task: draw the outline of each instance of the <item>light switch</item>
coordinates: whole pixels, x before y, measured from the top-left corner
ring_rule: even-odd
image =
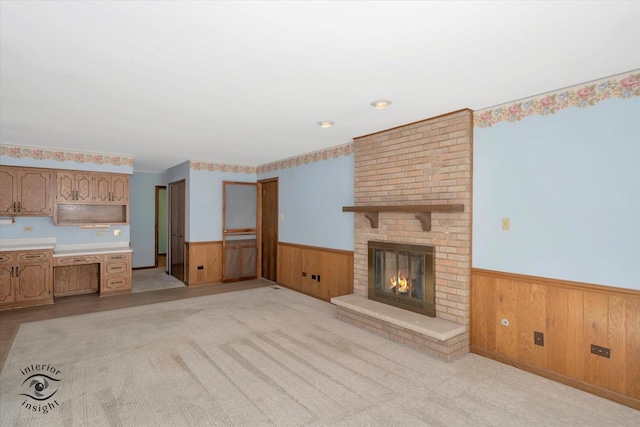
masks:
[[[284,214],[280,214],[280,222],[283,222],[284,220]]]
[[[505,231],[510,231],[510,218],[502,218],[502,230]]]

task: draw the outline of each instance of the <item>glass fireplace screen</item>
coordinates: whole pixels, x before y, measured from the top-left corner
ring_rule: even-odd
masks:
[[[424,246],[372,241],[369,244],[369,298],[377,301],[382,302],[434,317],[435,313],[434,257],[434,248],[430,246]]]

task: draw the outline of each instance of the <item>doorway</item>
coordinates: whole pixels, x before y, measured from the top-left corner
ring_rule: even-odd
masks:
[[[170,238],[169,247],[169,256],[167,262],[170,274],[179,280],[184,282],[184,270],[185,230],[185,180],[180,181],[169,184],[169,234]]]
[[[261,237],[261,277],[273,282],[277,282],[278,221],[278,177],[275,178],[258,181],[261,188],[261,225],[260,229]]]
[[[164,268],[168,270],[166,261],[167,253],[168,221],[167,212],[167,191],[166,186],[155,186],[155,244],[154,249],[155,257],[154,266],[157,268]]]

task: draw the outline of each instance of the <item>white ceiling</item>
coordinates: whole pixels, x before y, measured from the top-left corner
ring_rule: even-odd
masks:
[[[349,142],[352,138],[464,108],[479,109],[627,71],[640,68],[640,1],[497,2],[483,1],[454,2],[344,1],[340,2],[86,1],[1,1],[0,6],[0,142],[5,144],[133,156],[135,171],[162,171],[186,160],[257,165]],[[374,110],[369,103],[382,97],[394,101],[387,110]],[[316,123],[322,120],[336,121],[332,128],[322,129]]]

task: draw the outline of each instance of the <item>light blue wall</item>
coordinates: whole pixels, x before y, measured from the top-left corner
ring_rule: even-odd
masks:
[[[314,163],[305,164],[258,175],[259,180],[278,176],[279,185],[279,209],[281,217],[279,224],[279,241],[283,242],[354,251],[354,222],[353,213],[342,213],[342,207],[354,205],[354,155],[344,156]]]
[[[98,230],[82,230],[75,226],[53,226],[53,217],[16,217],[16,221],[13,225],[0,226],[0,238],[4,239],[25,238],[34,238],[55,237],[57,244],[70,244],[101,243],[130,241],[130,225],[112,225],[109,230],[99,230],[105,232],[105,236],[98,236]],[[116,166],[108,164],[80,163],[69,161],[60,162],[52,160],[39,160],[28,158],[15,158],[7,156],[0,156],[0,164],[7,166],[37,167],[51,169],[61,169],[104,172],[131,174],[133,169],[129,166]],[[113,236],[113,229],[122,230],[121,235],[117,237]],[[33,231],[24,231],[24,227],[33,227]]]
[[[132,265],[134,268],[139,267],[147,267],[154,266],[155,262],[155,187],[166,185],[166,178],[165,174],[159,173],[141,173],[137,172],[132,175],[130,185],[130,213],[131,235],[131,245],[133,249],[133,256]]]
[[[503,122],[486,129],[476,128],[474,132],[473,217],[473,266],[479,268],[627,288],[640,289],[640,97],[629,99],[610,99],[587,108],[568,108],[548,116],[532,116],[515,123]],[[501,231],[501,218],[511,218],[511,231]]]
[[[189,215],[191,227],[187,234],[190,242],[215,241],[222,241],[222,218],[223,202],[222,198],[223,186],[223,181],[250,182],[256,182],[256,174],[250,174],[200,170],[190,170],[190,190],[194,204],[191,208]]]

